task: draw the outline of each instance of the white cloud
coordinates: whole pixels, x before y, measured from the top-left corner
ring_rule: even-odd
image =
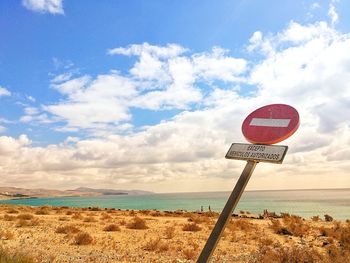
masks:
[[[156,110],[173,109],[189,109],[193,104],[201,102],[205,92],[200,87],[201,83],[209,84],[216,80],[227,82],[235,82],[240,80],[242,75],[247,69],[247,63],[244,59],[231,57],[226,50],[216,47],[210,52],[183,55],[188,50],[178,45],[172,44],[162,47],[155,46],[145,43],[140,45],[132,45],[126,48],[117,48],[109,50],[109,54],[118,55],[137,56],[138,58],[129,71],[130,75],[123,76],[119,71],[113,71],[104,75],[100,75],[95,78],[87,75],[75,78],[69,73],[56,76],[52,81],[52,87],[63,95],[64,99],[55,104],[44,106],[44,110],[56,117],[58,121],[66,122],[67,126],[59,128],[61,131],[76,130],[80,128],[89,129],[95,134],[104,130],[114,130],[124,122],[130,121],[131,117],[129,112],[131,107],[136,108]],[[22,121],[30,121],[32,117],[25,116]]]
[[[0,97],[3,96],[10,96],[11,94],[11,92],[5,88],[0,86]]]
[[[6,127],[0,125],[0,133],[2,133],[6,131]]]
[[[317,9],[321,7],[320,3],[316,2],[315,2],[311,4],[311,9]]]
[[[48,112],[67,122],[68,127],[75,128],[104,128],[106,124],[117,124],[122,121],[129,120],[130,116],[128,112],[127,101],[135,95],[135,87],[132,81],[126,78],[116,74],[100,75],[94,80],[87,76],[69,80],[60,84],[54,84],[51,86],[57,90],[67,98],[56,104],[44,106],[44,109]]]
[[[161,47],[148,44],[149,43],[145,43],[141,45],[134,44],[126,48],[121,47],[108,50],[109,55],[114,55],[141,56],[144,54],[148,54],[155,57],[160,58],[166,58],[175,57],[187,51],[188,50],[184,48],[179,45],[175,44],[169,44],[165,47]]]
[[[22,0],[22,5],[26,8],[32,11],[43,13],[60,14],[64,14],[63,5],[63,0]]]
[[[331,20],[331,24],[334,26],[335,24],[339,22],[339,17],[337,12],[336,11],[335,5],[334,5],[336,1],[334,0],[332,0],[329,6],[328,15],[329,16]]]
[[[98,136],[87,139],[69,138],[60,144],[38,147],[31,145],[28,138],[0,137],[0,166],[5,176],[0,179],[0,183],[20,182],[29,186],[47,177],[42,186],[63,187],[85,185],[120,187],[140,187],[158,191],[181,191],[230,190],[233,181],[241,172],[244,162],[225,160],[224,156],[231,143],[245,141],[239,129],[246,115],[258,107],[271,103],[284,103],[293,105],[300,113],[301,125],[297,133],[283,143],[290,147],[283,166],[260,164],[249,184],[249,188],[277,188],[350,187],[348,172],[350,157],[348,146],[350,142],[349,118],[350,110],[350,45],[350,36],[339,32],[323,22],[306,25],[291,22],[286,29],[273,35],[255,33],[251,39],[251,51],[264,54],[258,62],[233,57],[221,49],[216,48],[210,52],[197,53],[170,51],[165,47],[157,47],[144,44],[118,49],[113,54],[136,55],[138,59],[125,76],[115,72],[95,77],[84,76],[51,84],[63,96],[56,104],[46,105],[45,110],[67,124],[58,129],[74,131],[82,128],[95,129],[94,134]],[[130,106],[157,110],[168,107],[186,110],[192,102],[201,107],[182,111],[171,119],[152,126],[145,127],[135,131],[128,121],[131,116],[129,112]],[[26,109],[27,116],[34,117],[39,115],[32,109]],[[145,52],[153,69],[146,69]],[[227,85],[213,84],[217,79]],[[210,86],[205,91],[199,84]],[[247,87],[256,87],[251,94]],[[156,76],[163,76],[156,82]]]
[[[206,54],[197,54],[193,55],[193,60],[194,68],[199,77],[208,80],[216,80],[227,81],[232,82],[240,80],[239,75],[247,70],[247,61],[243,59],[226,56],[224,55],[229,52],[218,47],[214,47],[212,50],[212,53]]]

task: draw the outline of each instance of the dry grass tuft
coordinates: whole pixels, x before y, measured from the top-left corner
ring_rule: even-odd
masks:
[[[16,227],[29,227],[38,226],[39,224],[39,220],[36,218],[31,219],[33,220],[29,220],[21,219],[17,222]]]
[[[110,224],[108,225],[103,228],[103,230],[108,232],[115,231],[119,231],[121,230],[119,226],[115,224]]]
[[[164,234],[166,239],[172,239],[175,235],[175,227],[173,226],[169,226],[165,228]]]
[[[333,223],[333,227],[328,228],[322,227],[319,228],[321,235],[333,238],[337,240],[341,246],[348,250],[350,250],[350,225],[348,224],[342,224],[336,221]]]
[[[132,229],[148,229],[148,225],[147,227],[146,222],[145,220],[141,218],[136,216],[137,217],[133,217],[132,223],[131,221],[128,225],[127,223],[127,228]]]
[[[311,219],[313,222],[317,222],[322,220],[320,218],[317,214],[317,216],[312,216]]]
[[[34,216],[31,214],[21,214],[17,216],[17,219],[24,220],[30,220],[34,219]]]
[[[35,262],[34,259],[26,255],[19,253],[15,253],[17,254],[13,255],[9,253],[2,248],[0,248],[0,262],[3,263],[33,263]]]
[[[283,224],[281,224],[281,221],[277,219],[271,219],[271,223],[270,228],[274,230],[275,233],[283,235],[291,235],[299,237],[305,236],[308,232],[310,230],[310,226],[304,222],[304,221],[301,217],[293,215],[285,214],[283,214],[283,216],[282,220]]]
[[[4,220],[7,221],[13,221],[18,217],[14,216],[5,214],[3,217]]]
[[[237,230],[245,231],[246,232],[251,231],[255,231],[256,229],[256,225],[250,222],[246,219],[235,219],[230,221],[227,227],[229,229],[233,232]]]
[[[294,246],[290,247],[286,247],[279,244],[274,244],[274,246],[261,246],[255,255],[254,261],[253,259],[252,262],[261,263],[272,263],[270,262],[279,263],[297,263],[299,262],[308,263],[325,262],[320,260],[324,259],[322,256],[316,249],[307,247],[299,247]]]
[[[105,213],[103,213],[100,218],[101,221],[108,220],[112,219],[112,218],[109,214]]]
[[[163,252],[169,250],[169,245],[163,241],[162,241],[160,237],[156,237],[155,239],[151,239],[148,241],[146,243],[142,248],[147,251],[154,251]]]
[[[35,214],[40,215],[49,215],[50,213],[51,208],[46,206],[42,207],[40,207],[36,212],[35,210]]]
[[[73,233],[71,234],[77,233],[81,231],[80,229],[73,225],[65,225],[67,226],[63,226],[57,227],[55,232],[57,233],[64,234],[69,234]]]
[[[74,240],[74,244],[79,245],[88,245],[92,243],[93,242],[93,238],[92,237],[89,233],[85,232],[80,232],[82,233],[78,233],[75,237]]]
[[[188,219],[189,222],[192,222],[197,224],[206,223],[210,223],[211,221],[210,217],[206,216],[199,215],[195,214],[191,214]]]
[[[195,223],[189,223],[185,224],[182,228],[183,231],[187,231],[196,232],[201,230],[202,228],[198,225]]]
[[[72,217],[72,219],[78,220],[82,220],[85,218],[79,213],[74,213]]]
[[[83,219],[85,220],[82,221],[87,222],[97,222],[97,221],[93,216],[89,216]]]
[[[9,208],[11,209],[7,210],[7,213],[10,214],[18,214],[19,212],[19,211],[13,208]]]
[[[190,260],[195,260],[197,257],[198,252],[193,248],[187,248],[183,250],[183,254],[185,258],[185,259]]]

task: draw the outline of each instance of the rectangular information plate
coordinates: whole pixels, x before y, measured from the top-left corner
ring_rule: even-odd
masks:
[[[229,159],[248,160],[261,162],[282,163],[285,155],[288,149],[288,146],[265,145],[253,144],[233,143],[230,148],[225,157],[225,158]]]

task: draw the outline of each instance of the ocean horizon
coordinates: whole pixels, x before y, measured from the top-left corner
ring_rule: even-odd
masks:
[[[1,200],[0,204],[13,204],[35,206],[42,206],[46,205],[55,206],[84,207],[93,207],[138,210],[153,209],[161,211],[173,211],[177,210],[196,211],[210,211],[221,212],[231,192],[227,191],[222,192],[164,193],[157,193],[146,195],[108,195],[85,197],[62,197],[40,198],[8,200]],[[305,218],[309,218],[317,215],[323,218],[325,214],[331,215],[334,219],[343,221],[350,218],[350,188],[342,189],[314,189],[270,190],[252,190],[244,192],[234,212],[238,214],[241,210],[248,211],[253,214],[262,214],[265,209],[271,212],[282,213],[288,213],[301,216]]]

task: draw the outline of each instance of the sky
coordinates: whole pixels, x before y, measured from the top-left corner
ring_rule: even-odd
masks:
[[[246,142],[241,132],[241,125],[246,116],[259,107],[276,103],[288,104],[297,109],[300,116],[300,127],[294,135],[279,144],[288,145],[289,149],[283,164],[258,163],[247,190],[346,188],[350,187],[350,43],[350,2],[343,0],[318,1],[272,0],[212,1],[164,0],[136,1],[2,0],[0,7],[0,185],[30,188],[73,189],[81,186],[98,188],[135,189],[164,192],[230,191],[246,165],[244,161],[224,159],[232,142]]]

